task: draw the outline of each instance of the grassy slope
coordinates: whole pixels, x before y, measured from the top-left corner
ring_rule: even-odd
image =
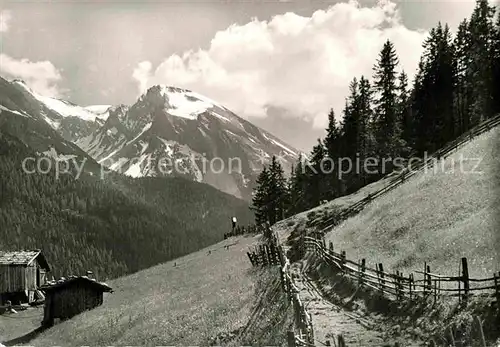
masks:
[[[351,194],[334,199],[326,203],[306,211],[297,214],[277,223],[276,230],[291,231],[287,228],[292,226],[296,227],[316,226],[330,219],[331,216],[339,213],[343,210],[360,201],[369,195],[377,192],[385,187],[390,185],[392,181],[397,175],[396,173],[392,173],[377,181],[367,185],[361,188],[357,191]]]
[[[278,277],[274,270],[252,268],[246,254],[248,247],[256,243],[258,237],[247,237],[243,238],[232,238],[195,253],[183,257],[170,262],[109,282],[115,292],[106,296],[104,304],[100,307],[77,316],[70,320],[59,324],[45,332],[29,344],[34,346],[121,345],[206,345],[210,339],[224,332],[231,332],[243,327],[247,324],[249,317],[259,311],[256,307],[261,297],[269,296],[269,289]],[[252,335],[258,332],[251,326],[244,335],[245,339],[253,340]],[[224,250],[224,245],[234,243],[229,250]],[[275,317],[275,322],[282,320]],[[285,333],[280,336],[285,340]]]
[[[422,269],[425,261],[429,263],[433,272],[451,275],[457,274],[460,258],[464,256],[469,257],[469,270],[472,276],[489,277],[500,267],[500,236],[498,231],[500,211],[500,148],[498,144],[500,140],[500,128],[498,127],[480,136],[446,159],[444,170],[423,172],[417,175],[401,186],[381,197],[376,199],[359,214],[347,220],[326,235],[327,241],[332,241],[336,250],[345,249],[349,259],[366,258],[371,266],[376,262],[383,262],[386,269],[391,270],[399,269],[405,272]],[[484,173],[461,173],[459,161],[462,155],[464,159],[463,167],[466,172],[472,171],[477,162],[476,158],[481,158],[481,163],[476,170]]]

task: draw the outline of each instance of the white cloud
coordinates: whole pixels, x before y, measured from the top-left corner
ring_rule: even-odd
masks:
[[[33,62],[28,59],[17,59],[0,52],[0,74],[7,78],[14,78],[23,80],[31,89],[45,96],[60,97],[62,93],[57,84],[62,78],[60,71],[49,61],[41,61]],[[9,26],[12,15],[9,10],[0,10],[0,32],[8,32]]]
[[[57,84],[62,78],[60,71],[49,61],[42,61],[32,62],[27,59],[22,59],[18,60],[0,52],[0,73],[8,78],[13,78],[22,79],[33,90],[45,96],[57,97],[61,97],[61,92],[57,85]]]
[[[166,84],[192,89],[218,101],[242,116],[265,117],[268,105],[289,109],[292,114],[309,117],[317,127],[325,127],[328,110],[332,107],[339,114],[344,104],[344,99],[348,92],[348,85],[354,76],[372,76],[372,69],[383,44],[388,38],[394,43],[402,66],[411,77],[414,73],[422,50],[421,45],[427,33],[409,30],[401,22],[398,10],[394,3],[384,2],[373,8],[362,8],[355,2],[335,4],[326,10],[318,10],[309,17],[304,17],[291,13],[275,16],[269,21],[254,20],[244,25],[233,25],[223,31],[217,32],[207,50],[189,51],[182,54],[169,56],[155,70],[149,61],[142,62],[134,71],[133,77],[139,84],[141,94],[148,87],[155,84]]]
[[[11,12],[8,10],[0,10],[0,32],[7,32],[9,28],[10,21],[12,17]]]

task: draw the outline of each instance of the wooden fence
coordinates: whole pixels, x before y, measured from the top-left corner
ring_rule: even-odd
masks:
[[[272,243],[264,243],[260,244],[253,248],[253,250],[247,252],[248,257],[253,266],[277,265],[281,264],[278,246]]]
[[[262,228],[258,226],[254,225],[250,225],[246,226],[237,226],[232,230],[229,232],[224,234],[224,239],[226,239],[230,237],[242,235],[247,234],[255,234],[261,232],[262,232]]]
[[[287,342],[288,340],[288,347],[305,346],[314,346],[314,337],[312,319],[300,298],[298,289],[294,284],[292,275],[289,270],[290,268],[290,263],[281,246],[279,246],[281,263],[280,272],[283,290],[287,293],[287,297],[291,302],[293,306],[294,318],[294,328],[288,331]]]
[[[308,251],[312,251],[325,262],[335,267],[345,275],[357,281],[358,285],[368,287],[389,295],[398,300],[434,296],[435,300],[439,296],[453,296],[465,301],[473,294],[495,295],[500,301],[500,272],[496,273],[490,278],[478,279],[469,277],[469,272],[467,258],[462,258],[460,264],[460,275],[452,277],[439,275],[431,272],[430,264],[424,264],[423,271],[415,271],[422,277],[418,280],[413,273],[406,275],[398,271],[393,273],[387,272],[382,263],[377,264],[373,267],[368,266],[364,258],[357,262],[347,259],[346,251],[334,252],[332,243],[327,247],[324,239],[316,239],[305,235],[303,247]]]
[[[409,179],[426,168],[431,168],[440,160],[464,144],[472,140],[477,136],[490,130],[494,127],[500,124],[500,114],[487,120],[470,130],[466,132],[431,155],[427,159],[416,164],[411,164],[398,175],[393,178],[388,185],[353,204],[339,214],[331,217],[322,222],[319,226],[321,229],[318,233],[323,233],[347,218],[358,213],[369,203],[375,198],[380,196],[390,191]]]

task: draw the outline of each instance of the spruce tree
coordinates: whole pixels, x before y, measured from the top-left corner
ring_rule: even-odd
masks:
[[[310,208],[320,205],[321,200],[327,199],[328,195],[327,188],[328,190],[328,182],[324,163],[327,156],[327,152],[325,147],[319,138],[311,153],[311,158],[306,169],[306,190],[304,196],[308,206]]]
[[[471,39],[469,50],[469,55],[471,59],[467,75],[469,85],[471,89],[472,101],[470,112],[471,120],[474,125],[493,115],[493,86],[499,82],[493,80],[493,66],[491,58],[491,46],[495,32],[494,23],[493,24],[495,8],[489,5],[487,0],[477,0],[476,5],[469,22],[469,28]]]
[[[407,158],[411,155],[411,149],[414,141],[413,136],[413,129],[414,125],[411,111],[410,98],[410,93],[408,85],[408,77],[404,70],[399,74],[398,81],[398,97],[397,101],[398,115],[398,120],[401,125],[402,132],[401,136],[403,151],[402,155]]]
[[[414,111],[416,126],[416,147],[421,155],[426,151],[433,152],[442,146],[456,135],[454,109],[453,104],[455,99],[456,73],[455,57],[449,29],[447,25],[443,27],[440,22],[437,27],[432,29],[428,38],[424,43],[424,53],[422,62],[419,66],[418,83],[415,87],[415,96],[419,100],[414,105]]]
[[[359,163],[354,164],[358,167],[359,176],[358,181],[355,186],[359,185],[360,186],[366,185],[370,179],[368,174],[365,170],[364,162],[370,157],[375,157],[375,141],[373,133],[373,116],[372,103],[373,99],[372,94],[372,88],[369,81],[363,76],[361,76],[359,84],[359,93],[358,98],[355,103],[355,108],[354,112],[357,113],[358,121],[358,137],[356,145],[357,155],[359,158]]]
[[[254,211],[256,222],[256,224],[260,225],[268,221],[270,216],[270,199],[269,194],[271,181],[270,180],[270,174],[267,168],[265,166],[258,176],[256,182],[256,186],[253,193],[251,209]]]
[[[462,134],[470,128],[470,118],[469,111],[471,107],[471,102],[472,98],[470,85],[467,83],[468,69],[471,64],[469,54],[471,43],[471,36],[468,28],[469,24],[466,18],[460,24],[453,43],[456,63],[456,85],[454,99],[454,112],[456,121],[455,126],[457,134]]]
[[[328,126],[326,130],[326,136],[324,140],[324,144],[326,151],[326,156],[330,159],[325,166],[328,173],[326,178],[328,187],[326,199],[330,200],[340,196],[340,189],[338,175],[338,163],[341,156],[341,129],[335,118],[335,114],[333,108],[328,115]]]
[[[292,174],[290,178],[291,181],[289,194],[290,198],[290,206],[286,214],[291,215],[304,211],[307,207],[305,203],[304,195],[306,187],[304,159],[301,153],[295,166]]]
[[[396,86],[397,76],[396,69],[399,63],[393,43],[387,39],[380,53],[377,61],[374,67],[374,89],[376,93],[375,100],[376,136],[379,156],[383,157],[387,156],[391,157],[395,157],[399,156],[400,152],[401,127],[398,121],[397,96],[397,84]]]
[[[269,168],[269,190],[268,190],[270,206],[270,210],[269,212],[270,216],[269,220],[271,224],[273,224],[280,220],[284,218],[288,197],[286,180],[284,175],[284,171],[281,164],[280,164],[275,156],[273,156]]]

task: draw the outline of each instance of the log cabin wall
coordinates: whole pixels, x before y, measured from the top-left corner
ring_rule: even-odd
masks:
[[[22,265],[0,265],[0,293],[11,293],[22,292],[26,290],[27,277],[26,270],[26,266]]]
[[[33,291],[37,290],[38,286],[37,285],[37,276],[38,264],[36,261],[25,267],[25,290]]]
[[[76,282],[68,286],[52,292],[48,295],[50,301],[48,307],[52,306],[51,310],[52,310],[51,314],[52,318],[67,319],[87,310],[94,308],[102,304],[103,300],[103,292],[84,284]]]

